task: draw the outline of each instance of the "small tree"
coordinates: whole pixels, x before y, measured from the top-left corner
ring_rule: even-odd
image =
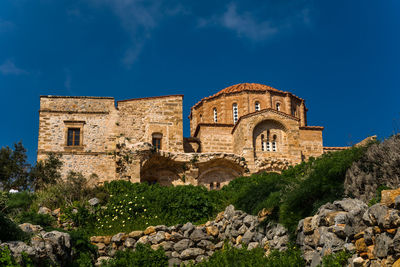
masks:
[[[48,158],[42,161],[38,161],[36,165],[32,168],[29,176],[35,190],[41,189],[47,186],[47,185],[51,185],[56,183],[61,180],[61,176],[60,169],[62,166],[62,162],[59,155],[53,153],[49,153]]]
[[[12,188],[25,189],[30,187],[28,171],[30,166],[26,161],[27,160],[26,151],[21,142],[19,142],[14,144],[14,150],[8,147],[2,147],[0,150],[0,181],[2,189],[7,191]]]

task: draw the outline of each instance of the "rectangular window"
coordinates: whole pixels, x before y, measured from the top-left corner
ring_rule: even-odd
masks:
[[[153,137],[152,142],[153,146],[158,150],[161,150],[161,138],[159,138]]]
[[[267,142],[267,151],[271,151],[271,142]]]
[[[276,149],[276,143],[274,140],[272,143],[272,151],[274,151],[275,153]]]
[[[79,146],[80,144],[80,128],[68,128],[67,145],[68,146]]]

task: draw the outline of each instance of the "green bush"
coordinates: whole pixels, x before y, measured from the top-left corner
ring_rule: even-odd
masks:
[[[322,260],[322,267],[338,267],[347,266],[348,264],[348,259],[352,256],[351,253],[348,252],[343,250],[344,251],[342,251],[332,254],[324,256]]]
[[[128,250],[122,251],[117,251],[117,252],[114,258],[106,262],[103,262],[102,267],[121,267],[119,266],[136,267],[148,266],[155,267],[163,267],[168,266],[168,259],[164,251],[161,247],[156,250],[151,249],[149,245],[138,244],[135,251]]]
[[[28,256],[26,253],[22,252],[21,259],[20,257],[19,265],[13,256],[12,255],[10,249],[6,246],[2,247],[0,247],[0,266],[15,267],[33,267],[34,265],[32,261]]]
[[[72,263],[68,265],[75,267],[80,267],[93,266],[95,259],[97,255],[97,247],[91,244],[89,240],[89,234],[82,230],[77,230],[69,232],[71,239],[71,245],[74,257]]]
[[[265,251],[261,248],[256,248],[248,251],[246,247],[239,249],[225,244],[224,249],[217,251],[206,261],[200,263],[195,266],[202,267],[223,267],[228,266],[239,267],[266,267],[287,266],[300,267],[305,266],[305,263],[301,256],[301,251],[295,248],[291,248],[284,252],[272,251],[268,257],[264,257]]]
[[[29,223],[42,226],[45,230],[48,229],[52,228],[55,224],[55,219],[51,216],[47,214],[38,214],[37,212],[33,211],[24,211],[22,212],[16,216],[16,221],[19,223]]]
[[[160,224],[171,225],[188,222],[199,223],[204,222],[208,219],[216,214],[218,210],[214,195],[208,191],[205,187],[187,186],[165,187],[158,185],[153,185],[125,182],[127,181],[115,181],[105,184],[105,188],[109,193],[109,199],[104,208],[98,211],[96,222],[96,234],[111,234],[123,231],[127,232],[136,229],[143,229],[150,225],[155,225]]]
[[[29,235],[25,233],[11,220],[7,217],[4,213],[0,212],[0,240],[3,242],[8,241],[23,240],[27,240],[29,239]]]

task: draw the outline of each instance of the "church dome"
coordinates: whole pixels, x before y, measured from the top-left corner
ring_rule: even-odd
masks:
[[[227,95],[237,93],[244,91],[258,91],[263,92],[267,91],[284,92],[269,86],[257,83],[240,83],[225,88],[213,95],[202,99],[191,108],[196,108],[201,103],[205,100],[209,100],[217,97],[221,95]]]

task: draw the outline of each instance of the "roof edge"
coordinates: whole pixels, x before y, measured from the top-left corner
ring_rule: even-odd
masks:
[[[128,99],[124,100],[120,100],[116,101],[117,103],[122,102],[134,101],[141,100],[152,99],[159,98],[176,97],[178,96],[183,98],[185,96],[182,94],[175,94],[173,95],[156,96],[147,97],[137,98]]]

